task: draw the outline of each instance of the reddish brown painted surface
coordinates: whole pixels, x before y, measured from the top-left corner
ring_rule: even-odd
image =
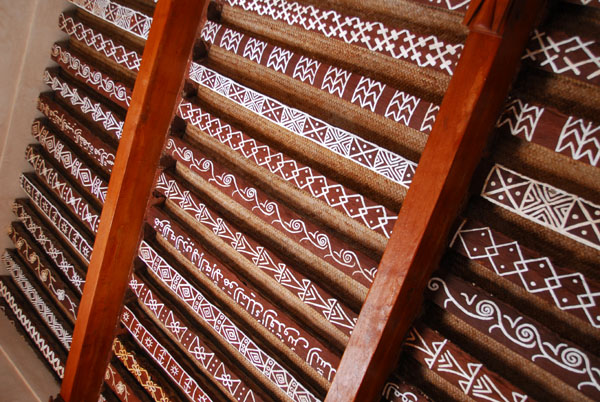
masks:
[[[61,395],[65,402],[97,401],[120,314],[133,260],[137,250],[144,213],[163,145],[180,93],[197,30],[206,14],[205,10],[208,2],[193,0],[162,0],[157,6],[151,31],[145,47],[143,62],[137,79],[117,155],[88,272],[61,391]]]
[[[422,295],[428,280],[447,245],[448,232],[459,211],[475,168],[480,159],[488,136],[501,110],[530,32],[545,2],[540,0],[514,2],[503,0],[484,0],[473,3],[467,19],[471,32],[467,38],[462,56],[443,101],[437,118],[375,278],[328,395],[326,401],[378,401],[385,382],[397,361],[401,345],[422,303]]]

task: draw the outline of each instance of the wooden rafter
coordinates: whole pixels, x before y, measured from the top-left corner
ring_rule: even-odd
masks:
[[[528,36],[545,5],[545,0],[514,1],[510,0],[481,0],[471,2],[465,21],[470,29],[461,58],[445,96],[431,133],[378,270],[327,397],[326,401],[379,401],[383,386],[397,363],[401,344],[422,304],[424,290],[446,247],[449,230],[458,213],[475,170],[517,70]]]
[[[152,27],[146,43],[141,66],[136,82],[112,173],[86,280],[60,394],[65,402],[97,401],[120,315],[133,261],[137,251],[144,214],[165,139],[179,99],[189,60],[198,30],[205,18],[208,0],[161,0],[156,7]]]

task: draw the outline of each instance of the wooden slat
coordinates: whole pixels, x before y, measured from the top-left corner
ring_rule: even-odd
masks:
[[[208,0],[161,0],[156,9],[153,24],[144,52],[142,64],[136,82],[111,178],[98,232],[89,267],[60,395],[67,402],[97,401],[120,314],[133,260],[136,255],[144,213],[163,145],[183,84],[183,80],[197,33],[205,16]]]
[[[447,245],[448,233],[466,195],[471,179],[516,72],[529,33],[545,5],[545,0],[512,1],[508,0],[481,0],[472,2],[466,21],[470,29],[463,53],[445,96],[438,115],[378,270],[377,275],[368,295],[327,397],[326,401],[378,401],[384,384],[397,362],[402,342],[422,304],[422,294]]]

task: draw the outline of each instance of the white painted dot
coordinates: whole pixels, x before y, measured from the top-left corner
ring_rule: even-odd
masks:
[[[496,182],[495,181],[491,181],[490,183],[492,186],[496,186]]]
[[[474,246],[473,251],[477,251],[477,247],[475,247]]]
[[[593,213],[597,216],[600,216],[600,210],[597,210]]]
[[[501,269],[505,269],[505,265],[501,265],[500,267]]]
[[[518,190],[516,193],[517,196],[520,196],[521,194],[520,190],[519,192]]]
[[[573,283],[576,284],[580,282],[576,279],[573,279]]]
[[[501,194],[498,198],[499,200],[503,200],[504,198],[503,194],[502,196]]]
[[[513,179],[512,178],[508,178],[507,181],[508,183],[512,183]]]
[[[485,232],[482,232],[481,235],[483,238],[485,236]]]
[[[573,214],[572,217],[573,219],[577,219],[580,217],[576,214]]]
[[[562,298],[562,302],[566,303],[568,300],[567,298]]]
[[[512,248],[509,248],[509,252],[514,252],[514,248],[510,247]]]
[[[581,233],[583,235],[587,235],[587,230],[582,230]]]
[[[531,286],[535,286],[536,284],[536,282],[532,281],[530,283]]]

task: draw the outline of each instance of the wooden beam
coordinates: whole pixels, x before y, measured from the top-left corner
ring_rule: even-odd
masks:
[[[119,319],[133,261],[137,252],[144,215],[164,142],[179,99],[193,46],[199,29],[205,17],[208,0],[161,0],[156,6],[153,22],[143,55],[140,71],[137,77],[129,110],[124,125],[122,138],[119,145],[96,238],[77,319],[60,394],[65,402],[97,401],[111,351],[111,347]]]
[[[505,101],[529,35],[545,5],[545,0],[473,0],[465,20],[470,29],[461,58],[449,86],[390,239],[374,280],[327,397],[325,401],[379,401],[385,383],[397,363],[403,340],[422,304],[424,288],[447,246],[448,233],[464,201],[474,171],[480,159],[490,133]]]

